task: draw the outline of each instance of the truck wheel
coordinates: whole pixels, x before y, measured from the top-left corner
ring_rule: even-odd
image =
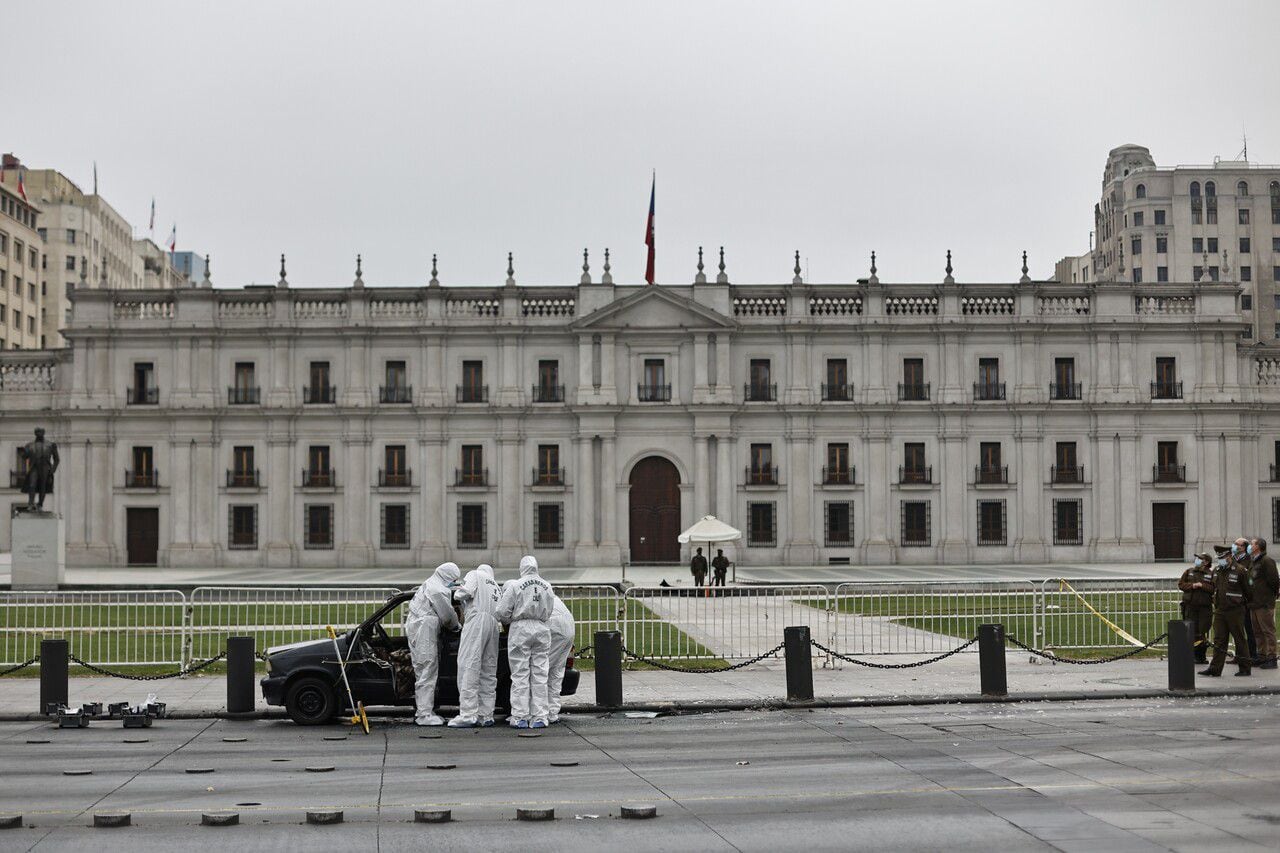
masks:
[[[320,725],[328,722],[336,715],[337,703],[332,689],[325,681],[317,677],[302,677],[291,683],[285,695],[285,707],[288,714],[295,723],[301,725]]]

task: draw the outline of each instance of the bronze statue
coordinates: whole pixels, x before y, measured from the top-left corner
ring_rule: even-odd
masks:
[[[18,449],[19,457],[26,461],[26,472],[23,490],[28,496],[27,511],[42,510],[46,495],[54,492],[54,473],[57,469],[60,461],[56,443],[44,440],[45,429],[38,427],[34,430],[35,440]]]

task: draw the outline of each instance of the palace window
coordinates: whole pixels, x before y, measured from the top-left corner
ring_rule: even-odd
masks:
[[[485,548],[487,541],[487,533],[486,504],[458,504],[458,523],[457,542],[459,548]]]
[[[1053,536],[1055,545],[1083,545],[1082,520],[1082,499],[1053,499]]]
[[[902,501],[901,506],[901,529],[900,544],[905,547],[928,547],[931,543],[930,519],[931,511],[930,501]]]
[[[332,549],[334,544],[333,515],[334,509],[333,504],[306,504],[304,508],[305,532],[304,545],[305,549]]]
[[[844,547],[851,546],[854,541],[854,501],[826,501],[824,505],[824,539],[826,547]]]
[[[253,550],[258,548],[258,534],[257,505],[231,505],[228,509],[228,548],[234,550]]]
[[[560,548],[564,546],[564,514],[563,503],[534,503],[534,540],[536,545],[541,548]]]
[[[410,505],[405,503],[381,504],[380,540],[382,549],[406,549],[410,547]]]
[[[748,516],[747,543],[749,547],[775,547],[777,541],[776,518],[776,502],[748,502]]]
[[[1000,545],[1007,545],[1006,502],[1003,498],[999,500],[977,500],[977,544],[981,546]]]

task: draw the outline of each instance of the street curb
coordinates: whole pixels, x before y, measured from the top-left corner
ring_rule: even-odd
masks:
[[[1173,698],[1178,699],[1255,696],[1280,696],[1280,686],[1199,691],[1172,691],[1165,689],[1136,689],[1082,692],[1012,694],[1005,696],[988,696],[969,694],[944,694],[914,697],[840,697],[799,701],[770,698],[750,700],[702,700],[685,702],[629,703],[614,707],[587,704],[562,707],[561,714],[576,715],[645,712],[678,714],[724,711],[771,711],[837,708],[927,706],[957,704],[1013,704],[1027,702],[1059,702]],[[234,721],[281,720],[289,718],[283,711],[272,710],[230,715],[222,710],[187,711],[170,708],[166,718],[184,720],[223,719]],[[33,722],[50,721],[45,715],[0,713],[0,722]],[[370,711],[370,717],[380,719],[408,718],[413,714],[408,708],[394,708],[383,711]]]

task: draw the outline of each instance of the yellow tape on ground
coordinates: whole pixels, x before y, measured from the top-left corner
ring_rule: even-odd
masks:
[[[1060,579],[1060,591],[1065,588],[1074,594],[1086,608],[1124,640],[1135,646],[1141,646],[1145,644],[1104,616],[1097,610],[1077,591],[1064,579]]]

